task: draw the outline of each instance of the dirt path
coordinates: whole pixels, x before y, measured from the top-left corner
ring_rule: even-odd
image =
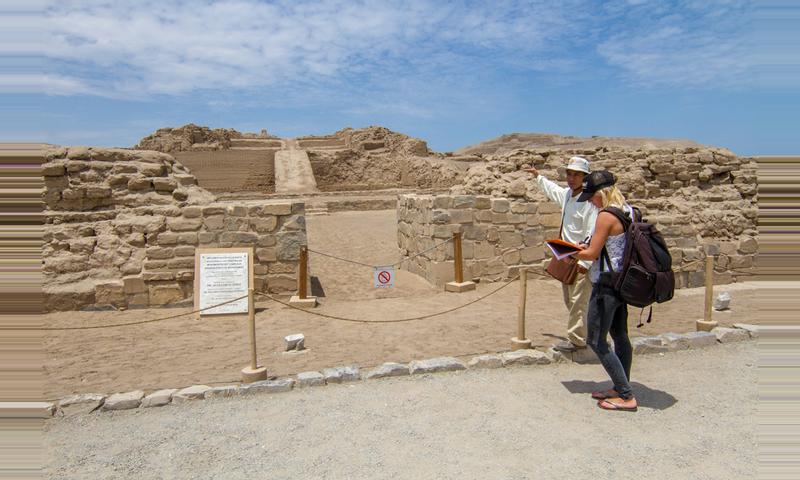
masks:
[[[205,401],[187,405],[90,415],[46,422],[45,433],[45,478],[159,479],[295,479],[505,479],[568,478],[572,480],[617,478],[730,480],[756,477],[757,351],[755,341],[697,350],[636,357],[633,368],[634,386],[641,407],[638,413],[604,412],[595,407],[587,392],[607,385],[601,366],[573,364],[425,375],[292,391],[288,393]]]
[[[198,320],[186,317],[162,322],[122,328],[51,332],[46,337],[46,399],[57,399],[72,393],[100,392],[109,393],[139,389],[175,388],[195,384],[237,383],[240,370],[248,361],[247,327],[244,320]],[[346,364],[373,366],[386,361],[402,362],[445,355],[467,357],[473,354],[508,350],[516,329],[518,289],[516,283],[465,309],[422,321],[388,324],[360,324],[339,322],[265,302],[258,302],[257,327],[260,361],[267,366],[271,375],[282,375]],[[481,284],[475,292],[448,294],[433,288],[416,276],[400,270],[396,290],[372,290],[370,269],[311,255],[312,274],[318,276],[326,295],[316,311],[353,318],[383,320],[429,314],[461,305],[498,288],[502,283]],[[340,213],[308,218],[309,244],[330,253],[370,263],[391,263],[398,259],[395,241],[394,210]],[[533,344],[543,349],[563,337],[566,313],[561,298],[560,285],[554,281],[531,280],[529,286],[527,326]],[[654,321],[637,330],[638,311],[631,309],[631,336],[650,335],[671,331],[686,332],[694,330],[694,320],[703,314],[703,289],[678,290],[675,299],[654,309]],[[45,315],[45,322],[56,326],[97,325],[153,318],[186,311],[190,309],[150,309],[119,312],[62,312]],[[732,291],[732,311],[713,313],[722,326],[738,322],[755,323],[755,288],[745,284],[718,287],[718,291]],[[283,354],[283,336],[304,332],[309,350],[301,354]]]

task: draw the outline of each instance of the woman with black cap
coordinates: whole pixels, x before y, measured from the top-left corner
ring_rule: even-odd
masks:
[[[592,397],[598,400],[597,406],[606,410],[637,411],[637,403],[630,385],[630,375],[632,359],[632,349],[627,330],[627,306],[613,288],[613,272],[619,270],[625,248],[625,226],[615,214],[602,210],[598,215],[594,231],[589,244],[575,255],[578,259],[594,261],[589,272],[592,289],[587,316],[587,343],[594,351],[613,382],[613,388],[605,391],[592,392]],[[624,197],[615,185],[616,180],[610,171],[594,171],[584,179],[583,191],[577,201],[591,201],[599,210],[614,207],[626,212],[631,219],[634,214],[633,209],[627,205]],[[614,351],[610,349],[607,339],[609,332],[614,342]]]

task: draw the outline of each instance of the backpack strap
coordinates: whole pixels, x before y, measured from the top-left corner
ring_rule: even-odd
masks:
[[[569,201],[570,196],[572,192],[571,188],[567,188],[568,192],[567,190],[565,197],[565,201],[562,207],[562,216],[561,225],[559,231],[559,239],[563,240],[562,231],[563,233],[563,226],[565,218],[566,211],[566,207]]]
[[[614,273],[614,271],[610,259],[608,252],[604,245],[601,251],[600,264],[599,269],[601,273],[605,271],[604,268],[604,264],[608,265],[609,272]]]
[[[620,209],[616,207],[608,207],[600,211],[609,213],[615,216],[621,223],[625,234],[627,232],[635,215],[633,207],[630,208],[630,217]],[[604,272],[604,263],[607,264],[610,272],[614,273],[614,272],[606,246],[602,247],[600,261],[600,271]]]
[[[634,208],[630,206],[629,214],[627,214],[620,209],[616,207],[608,207],[600,211],[613,214],[623,225],[623,229],[627,231],[633,221],[635,221],[636,213]]]

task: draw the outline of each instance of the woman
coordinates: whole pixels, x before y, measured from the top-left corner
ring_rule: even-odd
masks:
[[[625,246],[625,226],[614,213],[602,211],[598,214],[594,232],[588,245],[580,245],[585,248],[575,255],[578,259],[594,261],[588,274],[593,286],[587,313],[587,344],[593,349],[613,382],[613,389],[593,392],[592,397],[598,400],[598,407],[608,410],[636,411],[638,406],[629,382],[632,359],[632,349],[627,330],[627,306],[612,288],[612,272],[620,269]],[[631,216],[633,212],[616,186],[614,175],[607,171],[596,171],[587,176],[578,201],[589,201],[600,210],[615,206]],[[614,352],[609,347],[606,336],[610,333],[614,343]]]

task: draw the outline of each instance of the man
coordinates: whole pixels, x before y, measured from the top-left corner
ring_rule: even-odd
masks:
[[[577,202],[582,191],[584,177],[590,173],[589,163],[585,158],[574,156],[569,159],[566,171],[568,188],[562,187],[540,174],[536,168],[526,170],[535,177],[538,186],[550,200],[560,205],[563,220],[560,234],[562,239],[574,244],[584,242],[593,232],[598,211],[590,202]],[[569,313],[567,328],[567,340],[554,345],[557,350],[570,351],[586,348],[586,327],[585,316],[592,287],[587,274],[591,262],[580,260],[576,281],[571,285],[562,285],[564,301]]]

